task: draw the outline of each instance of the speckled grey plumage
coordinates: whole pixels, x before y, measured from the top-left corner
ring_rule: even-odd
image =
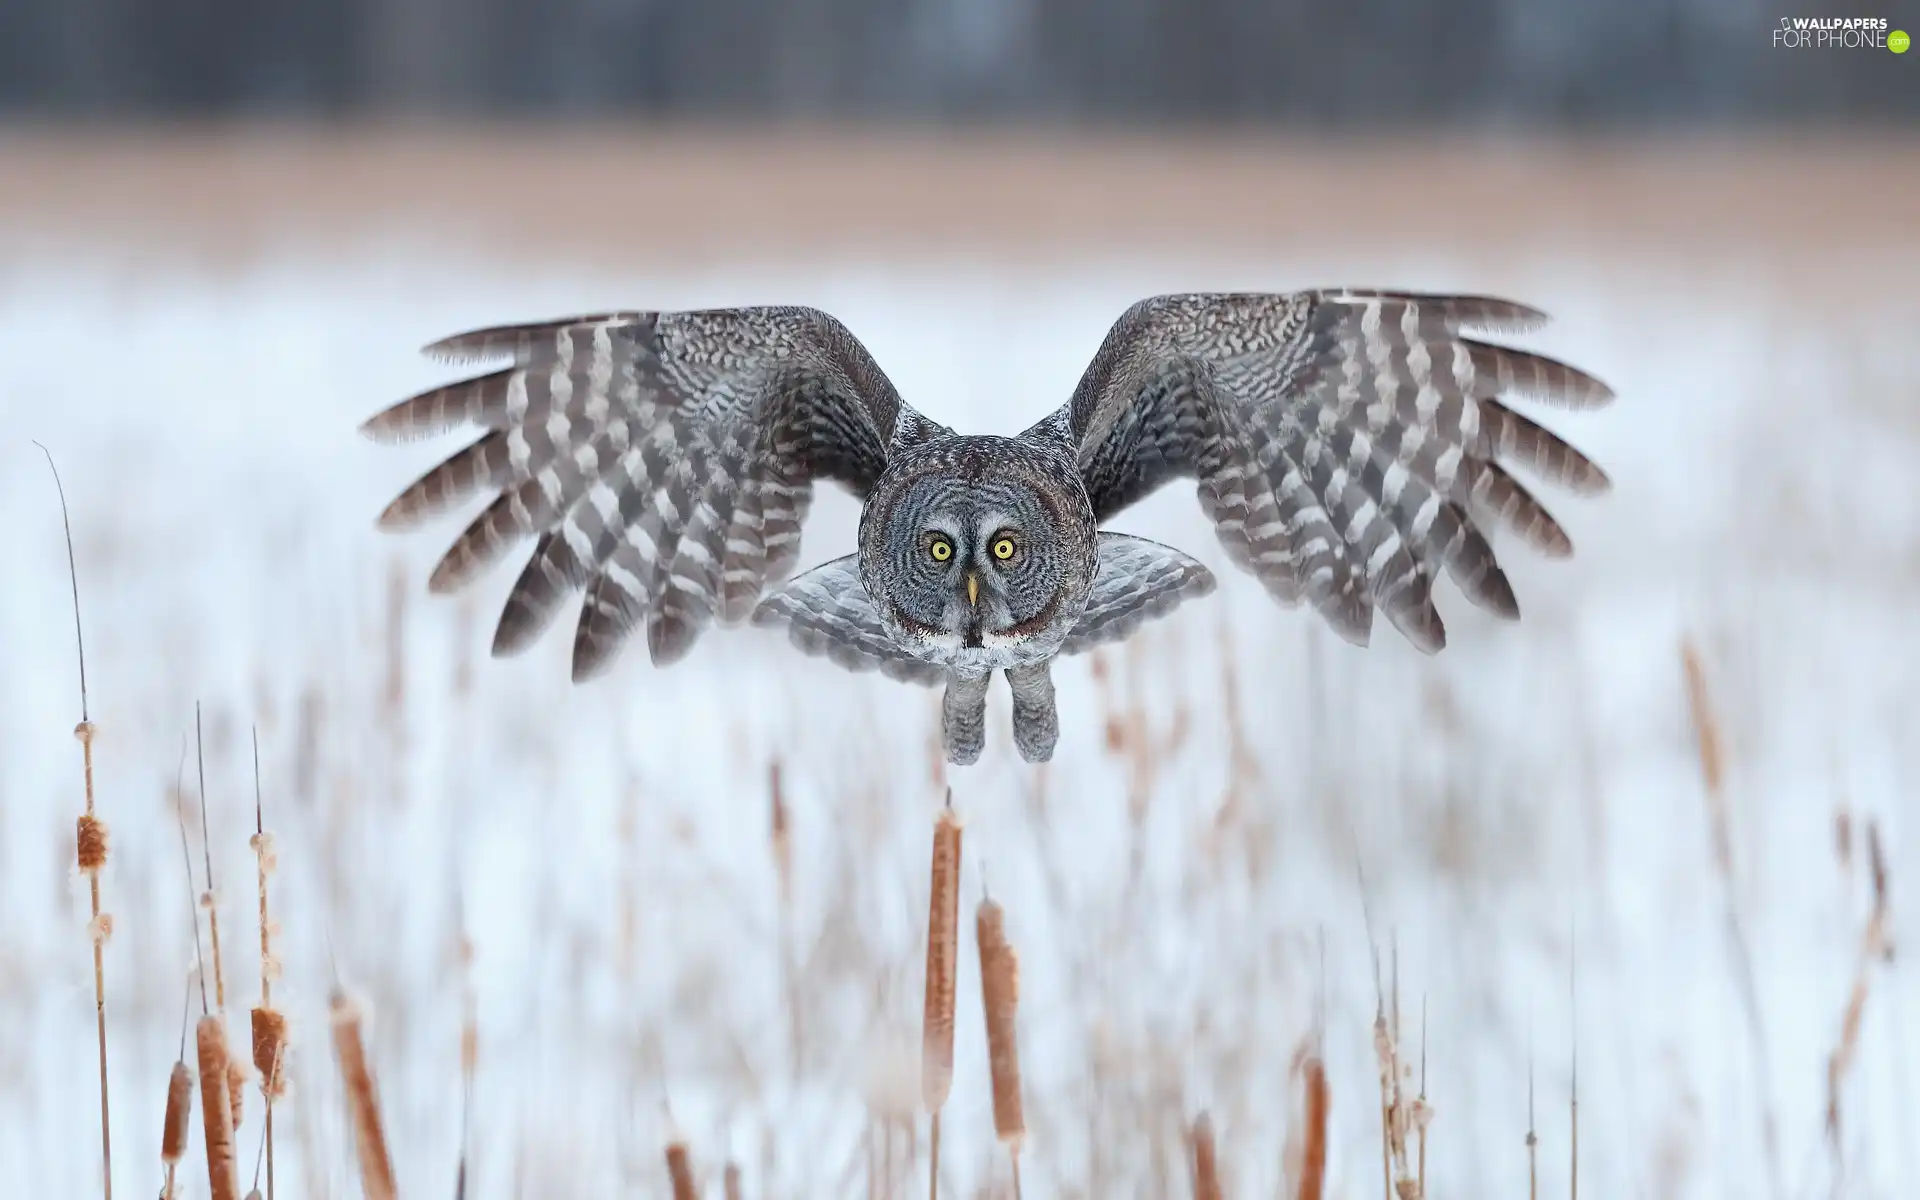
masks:
[[[850,668],[946,687],[945,736],[952,761],[973,761],[984,746],[984,696],[993,671],[1006,671],[1014,693],[1014,745],[1031,762],[1050,757],[1059,731],[1048,667],[1054,657],[1119,639],[1215,585],[1206,567],[1177,550],[1096,527],[1174,478],[1191,478],[1228,556],[1285,604],[1309,603],[1346,639],[1365,644],[1376,608],[1420,650],[1437,651],[1446,639],[1430,586],[1443,570],[1475,604],[1511,619],[1519,608],[1487,534],[1502,527],[1550,557],[1572,552],[1563,529],[1506,466],[1585,494],[1609,486],[1594,462],[1505,402],[1513,395],[1571,408],[1604,405],[1612,393],[1594,378],[1550,359],[1465,335],[1521,333],[1545,321],[1540,312],[1505,300],[1344,289],[1272,294],[1182,294],[1143,299],[1113,325],[1068,402],[1016,437],[959,436],[907,406],[860,342],[829,314],[801,307],[619,313],[473,331],[427,349],[452,361],[508,360],[504,368],[404,400],[366,422],[367,434],[391,442],[477,425],[483,435],[401,492],[380,517],[383,528],[408,528],[484,494],[494,497],[447,551],[429,580],[436,592],[463,588],[525,536],[536,542],[501,612],[493,652],[509,655],[534,641],[572,594],[584,592],[572,653],[576,680],[603,670],[631,632],[643,626],[656,665],[678,661],[712,622],[783,627],[794,646]],[[858,552],[789,580],[816,480],[835,480],[863,500]],[[1005,535],[1018,550],[1003,562],[990,549]],[[934,562],[928,538],[944,538],[952,556]]]

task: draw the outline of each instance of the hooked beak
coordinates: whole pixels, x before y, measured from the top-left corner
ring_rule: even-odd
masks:
[[[975,572],[969,571],[965,575],[969,606],[977,607],[979,591],[979,578]]]

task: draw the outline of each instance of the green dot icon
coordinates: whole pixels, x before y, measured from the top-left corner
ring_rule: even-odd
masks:
[[[1909,49],[1911,42],[1910,36],[1905,31],[1897,30],[1888,34],[1887,45],[1894,54],[1904,54]]]

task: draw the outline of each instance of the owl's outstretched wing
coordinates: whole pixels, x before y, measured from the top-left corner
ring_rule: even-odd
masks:
[[[1445,630],[1430,597],[1431,580],[1442,568],[1472,601],[1506,618],[1518,617],[1517,601],[1486,537],[1488,526],[1501,525],[1547,556],[1567,556],[1572,546],[1561,526],[1507,468],[1511,464],[1581,494],[1605,491],[1608,478],[1594,462],[1504,401],[1515,395],[1566,408],[1597,408],[1613,398],[1605,384],[1563,363],[1467,336],[1468,331],[1508,334],[1537,327],[1546,317],[1532,308],[1494,298],[1329,289],[1282,294],[1183,294],[1141,300],[1118,320],[1083,376],[1067,409],[1083,478],[1102,521],[1174,478],[1191,477],[1229,555],[1285,604],[1307,600],[1350,642],[1367,642],[1376,606],[1413,644],[1430,653],[1444,646]]]
[[[808,570],[770,593],[751,614],[755,626],[786,629],[792,644],[808,654],[826,657],[844,668],[858,672],[877,670],[891,678],[925,685],[945,681],[946,669],[908,653],[887,633],[872,599],[860,580],[857,555],[850,555]]]
[[[452,361],[509,360],[501,370],[419,394],[371,418],[363,428],[374,440],[399,442],[470,424],[487,432],[407,488],[380,516],[383,528],[406,529],[484,492],[495,498],[456,540],[430,576],[431,590],[449,593],[470,582],[524,536],[539,535],[504,608],[492,646],[496,656],[516,652],[535,640],[570,594],[586,589],[573,647],[573,677],[582,680],[608,665],[626,635],[644,620],[652,662],[664,665],[680,659],[711,620],[744,621],[767,588],[793,569],[814,479],[834,479],[863,497],[883,470],[892,429],[907,409],[862,344],[833,317],[815,309],[768,307],[679,312],[630,312],[479,330],[435,342],[426,352]]]
[[[1182,552],[1147,539],[1103,531],[1097,537],[1098,563],[1086,607],[1062,646],[1061,653],[1079,653],[1100,644],[1124,640],[1147,621],[1169,613],[1182,602],[1210,594],[1217,587],[1214,576],[1205,566]]]

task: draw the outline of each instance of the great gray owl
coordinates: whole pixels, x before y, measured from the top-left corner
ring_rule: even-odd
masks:
[[[1539,311],[1502,299],[1345,289],[1272,294],[1184,294],[1143,299],[1117,320],[1066,404],[1015,438],[958,435],[907,406],[862,344],[828,313],[801,307],[619,313],[473,331],[432,344],[427,352],[453,361],[509,360],[495,372],[416,395],[371,418],[363,429],[376,440],[404,440],[470,424],[487,432],[406,489],[381,515],[384,528],[406,528],[486,491],[498,494],[444,555],[429,580],[436,593],[466,585],[524,535],[539,535],[499,620],[492,652],[510,655],[531,643],[572,593],[585,589],[571,657],[576,681],[597,673],[642,620],[654,664],[677,662],[711,621],[785,627],[794,645],[850,668],[945,687],[943,736],[950,761],[972,763],[983,748],[985,696],[993,671],[1005,671],[1013,697],[1015,745],[1029,762],[1049,759],[1059,730],[1049,669],[1054,657],[1117,639],[1215,585],[1209,570],[1178,550],[1097,527],[1173,478],[1192,478],[1228,556],[1288,606],[1306,600],[1348,641],[1366,643],[1376,607],[1413,645],[1432,653],[1446,640],[1430,587],[1443,568],[1472,602],[1510,619],[1519,608],[1482,527],[1498,523],[1549,556],[1571,552],[1567,534],[1504,464],[1584,493],[1609,483],[1592,460],[1500,399],[1513,394],[1572,408],[1598,406],[1612,397],[1601,382],[1562,363],[1465,335],[1524,331],[1546,320]],[[834,479],[864,500],[857,552],[790,579],[815,479]]]

